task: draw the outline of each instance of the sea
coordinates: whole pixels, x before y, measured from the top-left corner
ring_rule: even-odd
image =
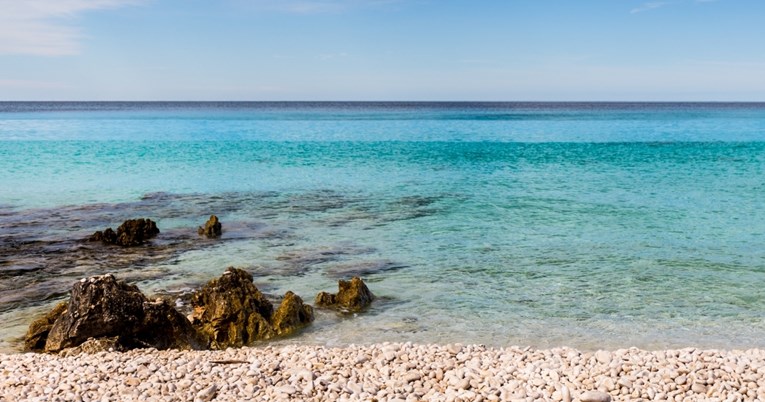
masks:
[[[252,272],[256,286],[276,302],[290,289],[310,304],[319,291],[337,291],[337,281],[360,275],[377,298],[367,311],[352,315],[317,308],[315,322],[298,335],[273,342],[336,345],[394,342],[483,344],[489,346],[574,347],[588,350],[636,347],[650,349],[694,347],[737,349],[765,347],[765,103],[629,103],[263,102],[0,102],[0,352],[19,352],[29,323],[67,297],[73,283],[81,278],[108,273],[135,284],[148,296],[170,298],[183,310],[192,291],[233,266]],[[162,233],[145,246],[126,249],[86,241],[92,233],[131,218],[151,218]],[[218,239],[199,238],[196,231],[213,213],[221,219],[224,234]]]

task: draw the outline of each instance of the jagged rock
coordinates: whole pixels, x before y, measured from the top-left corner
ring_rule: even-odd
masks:
[[[67,311],[67,302],[60,302],[49,312],[44,316],[31,323],[25,336],[25,350],[39,352],[44,351],[49,332],[54,323],[57,318]]]
[[[138,246],[159,234],[160,232],[155,222],[149,219],[132,219],[124,221],[118,228],[115,233],[110,227],[103,231],[97,231],[88,239],[91,241],[100,241],[106,244],[114,244],[126,247]]]
[[[363,310],[374,300],[374,296],[365,284],[359,277],[354,277],[349,281],[342,280],[338,281],[339,292],[336,294],[332,294],[325,292],[321,292],[316,296],[315,303],[318,306],[335,308],[349,312],[355,312]]]
[[[285,295],[279,307],[275,312],[271,321],[276,335],[288,335],[309,324],[314,320],[313,308],[309,305],[303,303],[303,300],[292,292],[288,291]]]
[[[208,338],[208,347],[212,349],[224,349],[230,347],[240,347],[258,340],[264,340],[279,336],[291,334],[314,320],[312,307],[303,303],[300,297],[291,292],[286,293],[278,309],[275,312],[273,306],[254,285],[252,275],[241,269],[229,267],[221,277],[211,281],[193,295],[191,301],[193,312],[190,318],[194,327],[202,334]]]
[[[98,231],[93,234],[89,239],[91,241],[99,241],[108,244],[116,244],[117,240],[117,236],[115,232],[114,232],[112,228],[108,228],[103,231]]]
[[[257,340],[271,338],[275,333],[269,321],[273,313],[273,306],[254,285],[252,275],[245,271],[237,268],[229,267],[221,277],[211,281],[193,295],[191,302],[194,311],[191,316],[192,323],[198,331],[209,338],[208,347],[214,349],[224,349],[228,347],[240,347]]]
[[[120,345],[127,349],[142,347],[153,347],[159,349],[199,349],[201,345],[198,335],[186,318],[165,301],[150,302],[137,287],[115,279],[111,274],[79,280],[72,288],[70,300],[65,311],[57,317],[47,336],[44,351],[49,352],[57,352],[67,348],[78,346],[90,339],[117,337]]]
[[[211,215],[209,219],[203,227],[198,227],[198,234],[203,235],[209,238],[213,238],[221,236],[222,230],[222,226],[218,219],[217,215]]]
[[[336,294],[332,294],[327,292],[321,292],[316,296],[315,303],[318,306],[323,306],[327,307],[332,306],[336,304]]]

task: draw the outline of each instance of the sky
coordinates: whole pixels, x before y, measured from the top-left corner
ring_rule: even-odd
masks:
[[[757,0],[429,0],[0,0],[0,100],[230,100],[577,101],[765,101],[765,1]]]

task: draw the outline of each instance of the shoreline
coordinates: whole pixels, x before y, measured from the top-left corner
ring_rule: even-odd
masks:
[[[492,348],[481,345],[384,343],[335,348],[315,345],[269,345],[217,351],[194,351],[137,349],[126,352],[104,352],[66,357],[46,354],[0,354],[0,400],[156,400],[181,401],[188,400],[217,401],[240,400],[518,400],[584,401],[608,395],[614,400],[765,400],[765,349],[729,350],[691,348],[650,351],[635,348],[589,352],[568,348],[537,349],[516,347]]]

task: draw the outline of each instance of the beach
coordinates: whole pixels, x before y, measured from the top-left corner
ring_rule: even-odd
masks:
[[[758,349],[729,351],[690,349],[654,351],[631,349],[585,352],[570,348],[538,350],[526,347],[491,348],[481,345],[422,345],[407,343],[384,343],[340,348],[299,345],[249,347],[219,351],[190,351],[139,349],[123,353],[104,352],[66,357],[42,354],[15,354],[0,356],[0,399],[4,401],[200,401],[277,400],[480,401],[636,401],[642,400],[689,401],[736,401],[765,399],[765,350]]]
[[[765,115],[764,104],[544,103],[87,103],[0,103],[0,182],[6,184],[0,198],[0,400],[465,400],[587,401],[604,400],[759,400],[765,398],[763,272],[765,216],[761,214]],[[80,280],[108,274],[141,290],[150,308],[178,309],[181,318],[193,312],[193,293],[228,269],[233,266],[252,274],[252,284],[275,308],[290,291],[314,308],[314,315],[295,332],[274,330],[271,340],[219,351],[137,350],[72,356],[21,353],[28,326],[66,299]],[[376,299],[353,314],[316,306],[316,296],[358,275]],[[88,241],[96,233],[137,218],[150,219],[158,229],[141,244]],[[197,232],[213,214],[223,227],[211,237]]]

